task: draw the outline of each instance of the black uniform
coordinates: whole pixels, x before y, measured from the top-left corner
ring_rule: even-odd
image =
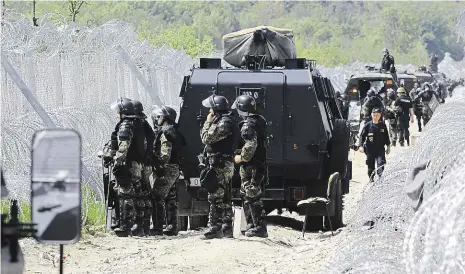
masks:
[[[371,179],[372,174],[375,169],[375,161],[378,168],[377,173],[380,177],[384,169],[383,165],[386,163],[385,148],[384,146],[390,146],[390,141],[388,131],[386,125],[380,121],[378,124],[375,124],[371,121],[366,123],[362,131],[360,138],[360,142],[359,146],[362,146],[367,157],[366,163],[368,167],[368,175]]]
[[[426,126],[426,125],[431,118],[433,113],[429,105],[429,103],[433,98],[435,95],[432,89],[425,89],[427,90],[423,90],[419,95],[420,99],[421,97],[422,107],[422,116],[424,125]]]
[[[421,101],[421,97],[416,94],[415,93],[412,99],[414,113],[416,117],[418,126],[418,131],[421,132],[422,130],[422,110],[423,106]]]
[[[395,61],[393,56],[389,54],[388,54],[384,56],[381,65],[381,69],[387,72],[394,72],[393,70]]]
[[[406,95],[402,95],[395,101],[394,105],[396,106],[397,110],[397,126],[399,137],[399,142],[402,147],[404,144],[404,140],[406,140],[408,145],[409,145],[409,127],[410,113],[410,109],[414,107],[413,106],[411,99]]]

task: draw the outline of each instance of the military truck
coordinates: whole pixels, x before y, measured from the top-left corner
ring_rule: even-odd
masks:
[[[264,207],[267,214],[276,209],[280,210],[284,209],[304,215],[304,210],[296,206],[298,202],[309,197],[326,197],[329,176],[334,172],[341,173],[341,180],[332,186],[331,192],[333,201],[330,207],[330,216],[333,228],[341,227],[343,223],[343,195],[349,192],[349,182],[351,175],[351,166],[348,161],[349,143],[349,129],[347,121],[343,120],[335,98],[335,92],[330,80],[320,74],[316,68],[316,61],[296,58],[292,31],[263,26],[230,34],[224,36],[224,60],[233,66],[222,66],[220,58],[200,58],[200,66],[192,68],[190,74],[184,77],[180,95],[183,101],[180,108],[179,123],[180,130],[187,140],[187,144],[184,154],[182,171],[184,176],[179,186],[194,196],[198,196],[197,204],[179,197],[179,204],[188,203],[182,206],[185,214],[191,212],[198,214],[208,209],[199,203],[205,192],[199,184],[198,155],[204,150],[200,137],[201,124],[197,119],[198,115],[206,118],[209,109],[202,108],[201,101],[213,94],[225,96],[231,105],[238,96],[245,94],[251,95],[256,99],[258,112],[267,119],[267,149],[268,181],[262,185],[264,196]],[[314,206],[307,211],[310,217],[307,222],[309,228],[316,228],[323,224],[323,216],[327,215],[324,207]],[[240,189],[240,179],[236,171],[232,183],[232,189],[230,194],[235,205],[241,206]],[[245,47],[237,47],[241,42]]]
[[[378,94],[385,98],[388,89],[391,88],[397,90],[397,84],[394,80],[394,77],[389,73],[384,73],[368,65],[365,70],[359,72],[353,75],[348,79],[347,86],[344,92],[347,96],[350,104],[348,119],[351,134],[350,141],[350,146],[353,147],[358,144],[358,136],[363,115],[363,111],[362,107],[368,91],[372,88],[378,89]]]

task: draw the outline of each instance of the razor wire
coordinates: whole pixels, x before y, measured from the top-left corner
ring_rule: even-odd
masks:
[[[141,101],[148,115],[156,104],[118,53],[117,46],[121,46],[126,52],[147,81],[156,92],[164,104],[172,107],[179,111],[181,100],[178,96],[184,76],[196,62],[185,53],[166,46],[157,49],[146,42],[140,42],[133,28],[126,22],[113,20],[93,29],[67,22],[60,15],[50,14],[43,16],[39,27],[35,27],[21,14],[7,12],[2,21],[1,44],[2,52],[58,127],[73,128],[82,135],[82,160],[91,173],[95,182],[83,182],[83,188],[90,183],[103,185],[101,161],[97,156],[98,152],[108,140],[116,122],[116,114],[109,109],[110,104],[120,96]],[[30,190],[30,146],[33,132],[46,127],[3,67],[1,73],[1,155],[4,174],[12,198],[28,201]],[[88,203],[88,197],[83,197],[83,202]],[[85,221],[87,212],[82,212]]]

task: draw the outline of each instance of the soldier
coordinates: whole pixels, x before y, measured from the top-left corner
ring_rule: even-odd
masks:
[[[385,116],[387,120],[388,118],[389,124],[389,131],[392,144],[392,146],[396,146],[397,137],[398,133],[397,128],[397,124],[396,109],[394,105],[395,102],[397,98],[397,96],[394,90],[390,88],[389,87],[387,96],[386,107]]]
[[[391,73],[395,72],[395,66],[394,68],[395,63],[394,58],[393,56],[389,54],[389,52],[387,48],[384,48],[382,52],[383,52],[383,57],[381,65],[381,70],[387,72],[391,72]]]
[[[145,136],[145,154],[143,164],[141,184],[142,189],[141,194],[141,202],[137,205],[141,207],[138,211],[142,214],[143,212],[142,221],[142,226],[145,236],[150,236],[150,219],[152,215],[153,211],[151,196],[151,190],[150,179],[152,172],[152,167],[151,165],[152,161],[153,145],[155,137],[154,132],[152,128],[146,119],[147,117],[144,113],[143,105],[139,101],[133,100],[133,104],[135,112],[136,120],[139,127],[142,125]]]
[[[347,96],[346,94],[342,94],[338,100],[338,101],[340,104],[341,116],[342,114],[343,119],[348,119],[349,107],[350,107]]]
[[[372,175],[375,169],[375,162],[377,166],[377,173],[379,177],[381,177],[384,169],[383,165],[386,163],[386,154],[390,154],[390,142],[387,128],[385,124],[380,121],[381,117],[381,109],[375,107],[372,111],[372,120],[365,124],[360,137],[359,147],[361,148],[360,152],[365,152],[367,158],[366,163],[368,167],[368,174],[370,182],[374,181]]]
[[[371,113],[373,108],[378,108],[382,110],[380,111],[384,111],[383,99],[377,94],[375,88],[371,88],[367,93],[366,99],[363,107],[364,109],[364,117],[366,122],[370,121],[371,119]]]
[[[237,124],[234,120],[232,114],[229,110],[228,101],[224,96],[213,95],[202,101],[202,106],[211,109],[201,130],[201,139],[203,144],[205,144],[205,150],[209,166],[216,175],[216,181],[208,187],[208,200],[210,204],[209,221],[209,227],[207,231],[204,235],[206,239],[227,237],[232,239],[233,235],[232,226],[233,217],[232,204],[229,198],[230,185],[234,170],[233,156],[238,139],[239,131]]]
[[[246,231],[242,232],[248,237],[268,237],[266,223],[264,217],[266,216],[261,199],[262,195],[262,183],[267,173],[266,158],[266,120],[260,115],[256,114],[256,103],[254,98],[248,95],[242,95],[237,98],[231,109],[237,109],[238,113],[243,120],[240,124],[241,128],[241,136],[244,143],[241,149],[240,154],[235,156],[235,163],[240,165],[241,188],[240,192],[243,199],[243,207],[247,222]]]
[[[127,236],[130,232],[134,235],[143,236],[140,212],[136,212],[135,204],[138,203],[141,187],[142,165],[145,155],[144,141],[145,137],[143,130],[134,123],[134,107],[130,99],[124,98],[120,98],[110,106],[112,110],[116,110],[121,121],[117,133],[117,141],[118,147],[114,157],[114,167],[113,172],[117,183],[119,187],[120,207],[121,218],[120,221],[120,227],[113,230],[118,234],[122,236]]]
[[[410,96],[412,100],[414,113],[416,117],[418,126],[418,131],[421,132],[422,130],[422,108],[423,106],[421,101],[421,97],[417,95],[421,92],[421,88],[417,88],[416,90],[411,92]]]
[[[170,208],[173,204],[168,204],[166,210],[167,219],[170,220],[170,224],[163,232],[163,226],[165,223],[165,213],[164,202],[168,195],[170,190],[173,186],[180,175],[179,159],[180,155],[180,151],[185,142],[183,136],[179,131],[176,122],[177,113],[172,107],[163,106],[160,108],[156,108],[152,113],[152,119],[154,124],[158,127],[155,138],[154,149],[153,165],[155,169],[155,176],[153,188],[154,200],[154,210],[152,218],[153,224],[152,235],[160,235],[164,234],[170,236],[177,234],[176,209]]]
[[[421,98],[422,106],[422,113],[423,123],[426,127],[426,125],[431,118],[433,113],[433,112],[430,106],[429,107],[429,103],[433,98],[433,96],[435,96],[434,92],[431,87],[428,83],[425,83],[423,90],[417,95]]]
[[[397,127],[399,134],[399,142],[401,146],[404,146],[404,138],[409,146],[409,119],[411,124],[415,121],[413,119],[414,115],[413,110],[413,105],[411,99],[408,97],[404,88],[401,87],[397,89],[398,97],[393,105],[396,107],[397,117]]]
[[[438,56],[436,54],[432,54],[431,56],[430,63],[430,68],[431,72],[437,72],[438,70]]]

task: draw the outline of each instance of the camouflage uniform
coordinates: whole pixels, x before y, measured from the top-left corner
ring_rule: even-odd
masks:
[[[163,231],[165,231],[169,230],[169,226],[176,227],[177,227],[177,208],[178,204],[177,199],[177,195],[176,182],[171,189],[170,189],[168,194],[164,201],[164,206],[166,221],[166,225],[167,229]]]
[[[223,231],[227,230],[231,232],[227,236],[232,238],[232,228],[233,216],[232,205],[229,194],[230,188],[230,183],[234,173],[233,154],[234,150],[233,146],[235,141],[234,130],[235,122],[227,114],[216,118],[213,122],[206,121],[201,130],[201,140],[207,147],[206,151],[209,163],[216,173],[218,188],[216,191],[208,193],[208,200],[210,204],[209,221],[209,231],[204,235],[207,237],[224,236]],[[217,151],[212,147],[223,142],[222,151],[229,151],[226,153]]]
[[[172,161],[173,142],[169,141],[165,133],[161,130],[156,139],[154,148],[155,166],[155,176],[153,188],[154,200],[153,225],[153,229],[156,234],[160,234],[162,232],[165,222],[164,201],[167,197],[171,189],[174,185],[180,174],[179,165],[172,162]]]
[[[396,98],[389,98],[387,101],[386,105],[386,109],[385,114],[386,112],[386,117],[389,121],[389,130],[391,141],[393,146],[396,146],[397,139],[398,133],[397,125],[396,108],[394,105],[395,101]]]
[[[119,192],[121,217],[120,222],[120,228],[114,230],[118,232],[129,232],[129,230],[135,223],[136,214],[135,209],[136,207],[135,202],[138,190],[137,184],[139,183],[142,175],[142,165],[136,161],[130,161],[128,154],[133,138],[133,126],[132,121],[124,120],[119,127],[117,135],[118,149],[114,158],[115,162],[115,166],[113,170],[118,187]]]
[[[262,183],[266,173],[266,148],[265,144],[266,132],[266,121],[262,116],[254,115],[246,118],[241,127],[241,136],[244,143],[242,147],[240,156],[242,161],[240,165],[241,188],[240,192],[243,199],[243,207],[247,222],[247,226],[246,231],[241,231],[247,236],[258,236],[267,237],[266,223],[264,219],[266,215],[263,207],[263,203],[261,199],[262,195]]]

